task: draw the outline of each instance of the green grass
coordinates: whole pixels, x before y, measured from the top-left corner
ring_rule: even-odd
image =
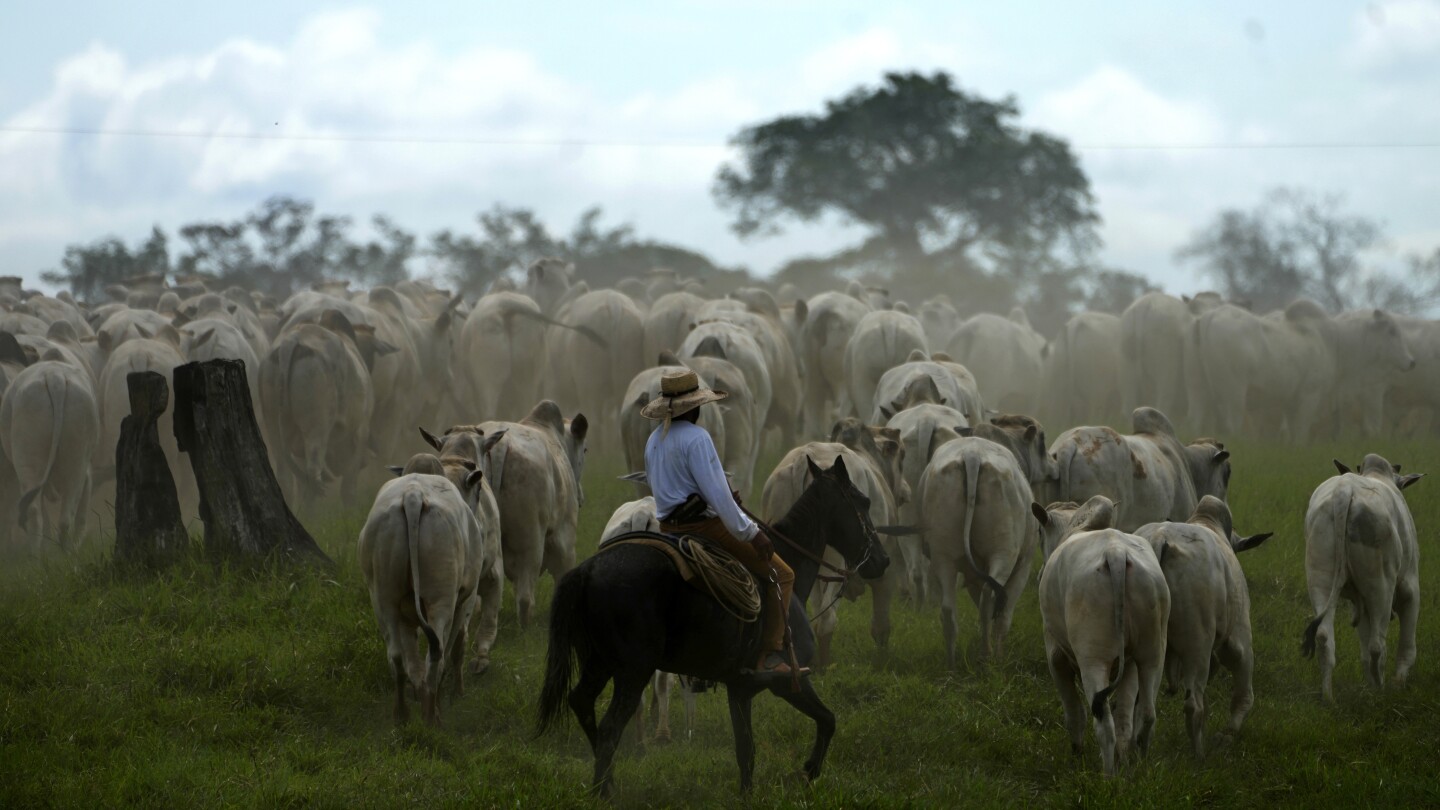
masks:
[[[403,804],[565,806],[589,803],[590,753],[575,723],[543,739],[531,738],[546,639],[543,627],[520,633],[507,601],[491,670],[445,711],[446,728],[394,727],[388,716],[391,684],[380,641],[354,559],[354,541],[364,514],[359,510],[309,520],[319,542],[339,562],[335,576],[218,571],[196,558],[155,579],[119,575],[104,562],[107,550],[93,546],[77,557],[9,564],[0,601],[0,807],[149,805],[392,806]],[[1407,492],[1421,535],[1424,586],[1418,662],[1408,689],[1377,693],[1364,686],[1353,630],[1341,628],[1335,707],[1320,704],[1316,663],[1299,657],[1299,639],[1310,612],[1304,589],[1302,515],[1311,489],[1331,472],[1331,455],[1356,463],[1366,448],[1386,453],[1410,470],[1440,473],[1440,446],[1432,441],[1292,449],[1238,444],[1231,500],[1241,532],[1276,531],[1275,539],[1242,558],[1250,582],[1256,643],[1256,706],[1238,740],[1216,745],[1228,696],[1229,676],[1219,675],[1210,690],[1212,754],[1201,764],[1189,757],[1179,698],[1162,698],[1153,753],[1112,781],[1101,777],[1093,738],[1082,762],[1070,758],[1058,700],[1042,660],[1040,621],[1033,586],[1022,599],[1005,661],[990,668],[945,669],[937,609],[897,605],[891,651],[882,656],[868,638],[869,599],[843,604],[833,669],[818,678],[818,689],[838,715],[839,729],[821,781],[807,788],[793,779],[814,731],[797,712],[768,695],[757,700],[756,806],[953,805],[959,803],[1068,806],[1153,805],[1440,806],[1440,605],[1434,547],[1440,520],[1440,481],[1424,481]],[[629,736],[617,764],[617,804],[733,807],[740,802],[724,698],[705,693],[694,740],[638,750]],[[616,465],[592,458],[581,530],[581,557],[589,553],[612,507],[632,496]],[[974,608],[961,606],[962,645],[976,637]],[[677,698],[672,722],[679,737],[684,717]]]

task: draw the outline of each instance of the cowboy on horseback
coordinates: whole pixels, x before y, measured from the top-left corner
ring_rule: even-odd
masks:
[[[762,611],[761,652],[754,670],[764,674],[791,675],[793,670],[783,655],[786,616],[795,577],[791,568],[775,554],[770,539],[740,508],[738,496],[731,491],[711,436],[697,424],[701,406],[727,398],[727,392],[701,388],[698,374],[691,370],[662,376],[661,394],[640,411],[647,419],[664,421],[650,434],[645,451],[646,471],[662,532],[669,534],[697,536],[720,546],[763,582],[774,582],[774,587],[762,588],[770,609]]]

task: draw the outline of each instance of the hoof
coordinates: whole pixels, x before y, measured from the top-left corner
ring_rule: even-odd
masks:
[[[468,666],[468,674],[473,676],[482,675],[487,672],[490,667],[490,661],[488,657],[486,658],[476,658],[471,660]]]

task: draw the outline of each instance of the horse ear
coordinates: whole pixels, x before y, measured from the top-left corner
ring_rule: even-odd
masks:
[[[830,470],[836,477],[846,482],[850,480],[843,456],[839,456],[835,461]]]
[[[812,478],[818,478],[823,472],[808,454],[806,457],[808,471]]]
[[[442,440],[429,432],[423,426],[418,428],[424,440],[437,451],[441,450],[443,444]]]

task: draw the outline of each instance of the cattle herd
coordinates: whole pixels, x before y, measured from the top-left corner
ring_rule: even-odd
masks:
[[[1298,443],[1342,430],[1377,436],[1381,426],[1425,428],[1440,409],[1440,324],[1372,310],[1331,315],[1306,300],[1263,316],[1205,293],[1184,300],[1150,292],[1119,316],[1083,311],[1047,341],[1019,311],[962,318],[942,295],[912,307],[859,284],[801,299],[792,289],[745,288],[712,300],[701,283],[663,271],[591,291],[567,263],[545,258],[472,302],[416,280],[359,292],[331,283],[278,300],[240,289],[210,290],[203,279],[143,278],[108,290],[111,300],[86,302],[23,290],[17,278],[0,280],[0,546],[29,551],[72,545],[112,495],[119,421],[128,413],[127,374],[222,357],[245,362],[257,419],[287,500],[302,507],[332,493],[351,504],[393,464],[359,537],[359,560],[396,680],[395,713],[403,718],[407,683],[415,687],[427,719],[437,719],[441,676],[484,669],[494,644],[504,581],[511,582],[521,627],[534,623],[537,580],[573,568],[587,446],[641,468],[650,423],[639,415],[665,373],[686,366],[730,397],[701,416],[739,493],[761,483],[758,512],[769,520],[784,514],[808,484],[810,460],[825,468],[842,457],[896,561],[882,579],[817,587],[819,662],[828,661],[840,592],[871,589],[873,641],[887,644],[893,598],[940,603],[945,656],[956,662],[958,587],[977,605],[981,658],[999,656],[1037,559],[1046,656],[1077,751],[1092,720],[1106,772],[1150,741],[1161,680],[1181,690],[1194,753],[1204,752],[1205,687],[1216,666],[1233,673],[1229,729],[1238,730],[1252,704],[1249,594],[1237,556],[1269,535],[1239,535],[1227,505],[1231,454],[1217,438],[1181,439],[1176,425],[1217,436],[1276,435]],[[1401,621],[1395,679],[1402,682],[1414,661],[1418,597],[1417,531],[1401,492],[1421,477],[1373,454],[1316,489],[1306,514],[1306,569],[1313,614],[1303,645],[1320,656],[1324,696],[1330,697],[1337,601],[1352,601],[1369,682],[1383,684],[1389,617]],[[195,515],[198,497],[166,416],[159,429],[186,515]],[[637,500],[619,507],[605,534],[658,525],[643,481],[636,480]],[[755,480],[764,447],[785,453],[773,471]],[[1040,420],[1069,427],[1050,443]],[[1129,433],[1104,427],[1128,418]]]

